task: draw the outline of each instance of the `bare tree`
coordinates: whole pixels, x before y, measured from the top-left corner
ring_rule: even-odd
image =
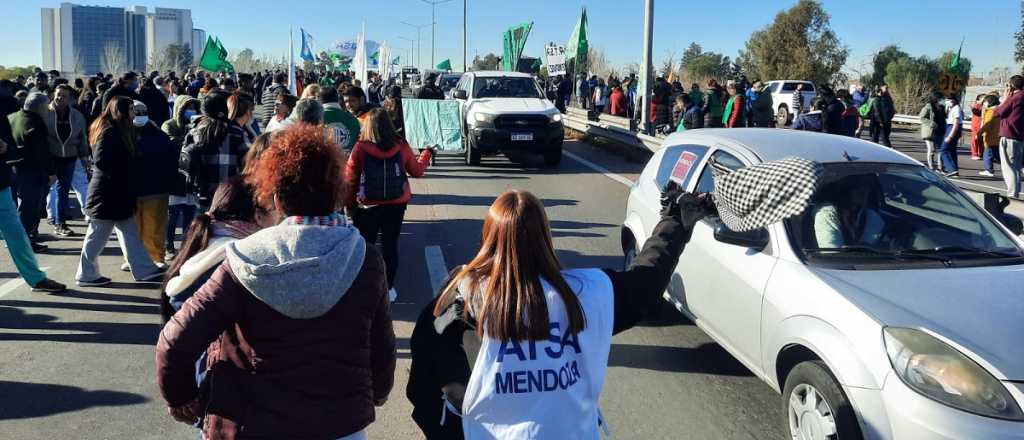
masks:
[[[606,78],[612,75],[619,77],[619,70],[612,65],[602,49],[591,45],[586,58],[590,74],[596,75],[600,78]]]
[[[677,67],[675,63],[676,55],[676,50],[665,50],[665,56],[661,63],[661,67],[659,70],[660,75],[667,79],[671,77],[678,77]]]
[[[73,55],[72,61],[73,67],[72,66],[74,76],[82,75],[86,74],[85,70],[85,66],[84,57],[76,50]]]
[[[104,72],[110,73],[116,76],[129,70],[124,47],[114,42],[110,42],[104,48],[101,57],[101,67]]]

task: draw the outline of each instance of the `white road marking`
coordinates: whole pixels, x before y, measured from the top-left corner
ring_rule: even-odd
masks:
[[[609,170],[599,165],[594,163],[568,151],[563,150],[563,154],[592,169],[615,181],[620,183],[628,187],[632,187],[635,183],[627,178],[617,174],[613,173]]]
[[[441,248],[436,245],[433,245],[424,247],[425,257],[428,273],[430,280],[433,294],[436,295],[440,290],[444,281],[448,274],[448,270]]]
[[[8,281],[0,286],[0,299],[17,289],[26,284],[19,274],[19,277]],[[41,267],[40,269],[45,272],[49,267]]]

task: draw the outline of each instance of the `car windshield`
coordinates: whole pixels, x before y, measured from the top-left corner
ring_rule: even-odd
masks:
[[[475,79],[473,86],[473,97],[478,98],[542,98],[543,96],[535,81],[531,78],[521,77],[479,77]]]
[[[442,76],[439,82],[439,85],[442,90],[447,91],[455,87],[455,85],[460,81],[460,76]]]
[[[1011,237],[948,181],[919,166],[877,163],[824,163],[825,179],[812,200],[812,204],[799,216],[787,220],[786,225],[795,248],[808,264],[847,269],[862,269],[877,265],[881,268],[931,266],[960,266],[1021,263],[1024,253]]]

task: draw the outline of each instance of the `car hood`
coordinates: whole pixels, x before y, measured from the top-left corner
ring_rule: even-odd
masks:
[[[547,113],[554,110],[554,106],[546,100],[537,98],[486,98],[473,101],[473,110],[479,112],[494,114],[519,114],[528,113],[532,114]]]
[[[884,325],[891,326],[925,329],[961,347],[1000,380],[1024,380],[1024,346],[1021,342],[1024,335],[1024,265],[973,268],[884,271],[854,271],[813,269],[819,276],[839,293]]]

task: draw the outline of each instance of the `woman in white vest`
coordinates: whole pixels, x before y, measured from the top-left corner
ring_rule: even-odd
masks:
[[[432,424],[416,416],[421,407],[414,398],[430,375],[453,376],[446,364],[468,364],[462,346],[463,336],[477,334],[481,344],[467,382],[456,377],[432,382],[442,385],[444,403],[436,393],[433,399],[446,408],[444,417],[457,419],[460,408],[465,439],[598,439],[602,421],[598,405],[606,371],[612,335],[635,326],[660,299],[695,223],[714,209],[711,199],[673,189],[663,195],[663,217],[633,263],[626,270],[594,269],[563,270],[553,247],[549,224],[541,201],[524,191],[505,191],[492,205],[484,222],[481,249],[472,261],[456,271],[430,311],[425,311],[420,321],[432,321],[432,325],[418,325],[412,339],[413,363],[408,393],[416,408],[414,415],[428,438],[452,438],[436,432],[438,412],[432,412]]]

